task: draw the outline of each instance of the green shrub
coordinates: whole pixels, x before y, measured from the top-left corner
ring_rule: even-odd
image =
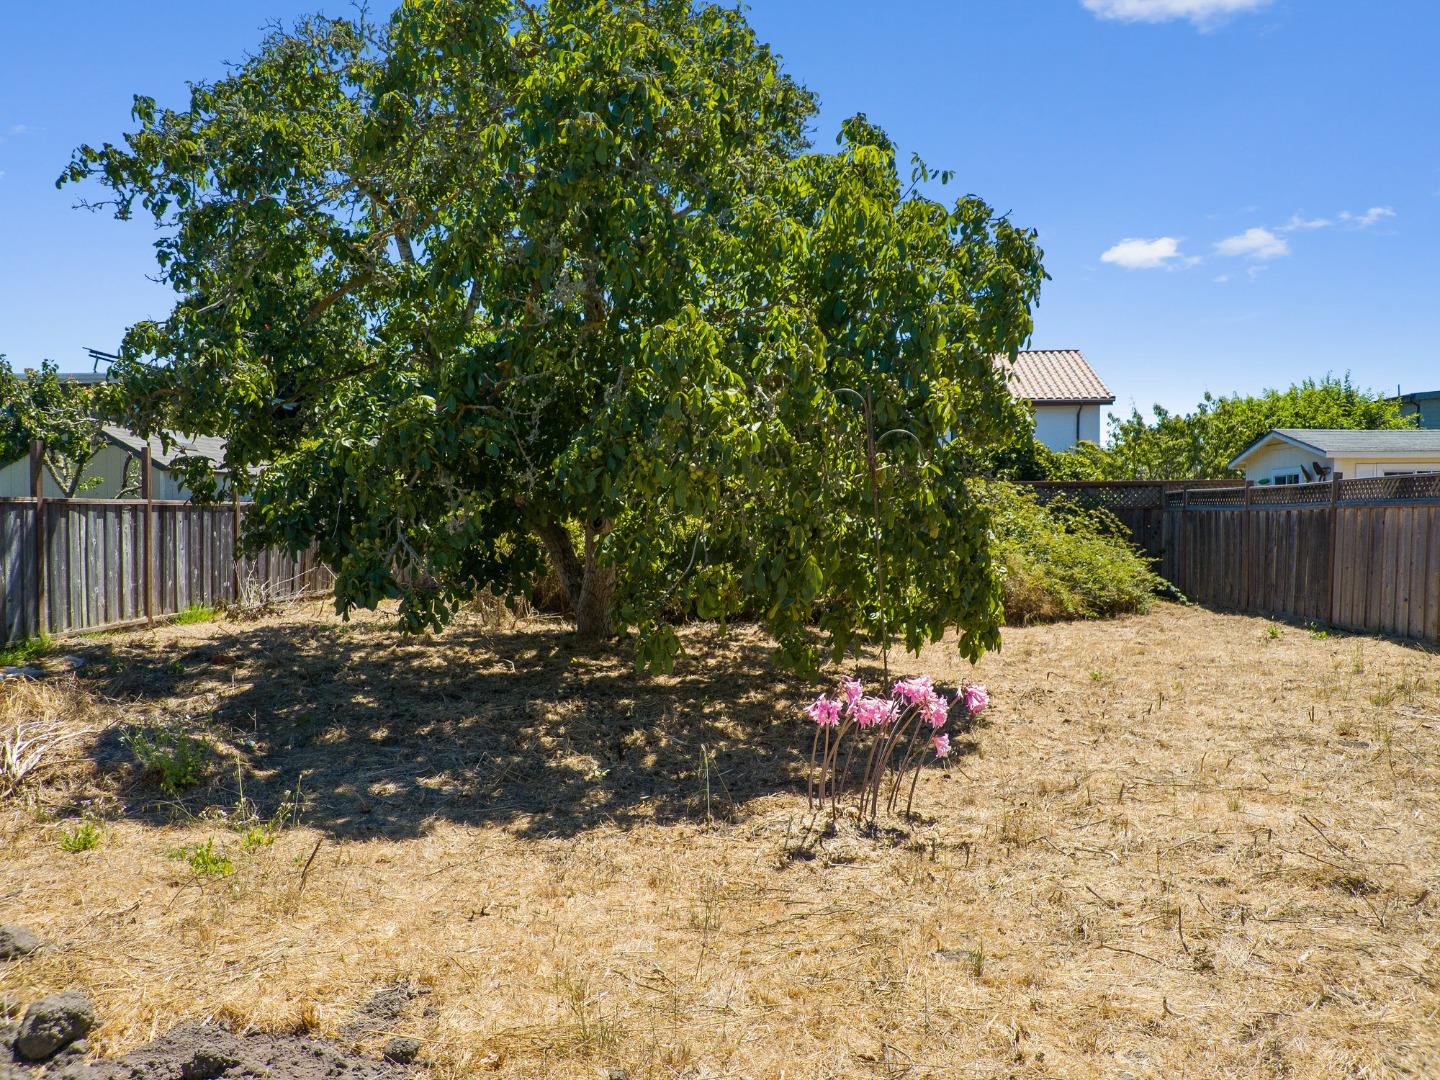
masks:
[[[101,830],[94,824],[90,822],[83,822],[72,829],[63,829],[60,841],[60,846],[65,852],[74,854],[92,850],[99,845],[101,837]]]
[[[993,555],[1003,575],[1006,622],[1012,625],[1080,618],[1098,618],[1146,611],[1155,593],[1168,587],[1127,539],[1124,527],[1109,513],[1058,502],[1042,506],[1030,492],[1004,482],[986,483],[982,498],[993,515]]]
[[[168,794],[175,795],[200,783],[208,773],[211,755],[208,745],[200,738],[171,729],[153,728],[131,731],[126,740],[141,766],[156,778],[158,785]]]

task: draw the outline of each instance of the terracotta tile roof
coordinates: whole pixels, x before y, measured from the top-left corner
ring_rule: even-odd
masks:
[[[1063,403],[1068,404],[1092,403],[1113,404],[1114,396],[1079,350],[1032,350],[1019,352],[1013,365],[1005,358],[997,358],[997,364],[1010,368],[1012,389],[1017,397],[1039,404]]]

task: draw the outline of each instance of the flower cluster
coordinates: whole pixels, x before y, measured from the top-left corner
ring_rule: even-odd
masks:
[[[858,780],[860,814],[878,812],[880,789],[891,779],[887,808],[894,810],[903,778],[922,764],[921,751],[928,746],[937,760],[948,758],[952,751],[951,735],[943,730],[955,711],[963,718],[973,718],[989,705],[987,689],[977,684],[964,685],[951,699],[936,689],[928,674],[895,680],[887,697],[868,695],[860,678],[843,677],[836,696],[820,695],[805,711],[816,727],[812,760],[811,799],[813,805],[817,792],[822,805],[828,796],[835,810],[852,779]],[[856,739],[865,739],[869,744],[857,754]],[[909,788],[913,799],[915,783],[913,779]],[[848,740],[848,748],[842,756],[841,748]],[[860,771],[852,773],[852,762]]]
[[[898,679],[893,685],[888,699],[865,695],[862,681],[848,676],[842,679],[838,697],[818,696],[805,712],[818,727],[839,728],[842,718],[854,722],[859,729],[866,730],[898,723],[909,711],[920,717],[937,733],[947,722],[953,705],[959,705],[967,717],[976,716],[987,707],[989,700],[985,687],[977,684],[967,684],[958,691],[952,701],[936,690],[929,675]],[[948,756],[949,738],[936,734],[934,742],[939,758]]]

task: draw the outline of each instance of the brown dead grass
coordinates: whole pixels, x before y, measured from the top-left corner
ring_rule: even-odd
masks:
[[[1317,639],[1292,626],[1271,637],[1263,620],[1161,605],[1148,617],[1007,631],[1005,651],[979,665],[995,707],[953,770],[926,770],[916,804],[929,816],[867,837],[849,827],[819,835],[805,813],[800,703],[813,688],[772,675],[752,634],[687,630],[691,656],[672,679],[638,679],[625,655],[579,652],[553,623],[463,626],[435,641],[399,641],[377,617],[342,625],[307,606],[259,623],[178,627],[93,641],[91,675],[65,687],[88,715],[98,700],[112,724],[168,721],[205,734],[219,755],[208,784],[168,802],[137,772],[113,728],[93,739],[86,762],[50,770],[0,809],[0,921],[25,921],[56,945],[0,971],[0,991],[21,998],[78,984],[98,1000],[103,1049],[125,1050],[184,1017],[215,1016],[242,1027],[314,1029],[335,1036],[375,988],[406,980],[424,991],[393,1029],[423,1039],[435,1075],[695,1077],[1359,1077],[1440,1075],[1440,662],[1434,652],[1366,637]],[[202,879],[168,853],[211,839],[235,861],[233,877]],[[60,852],[59,833],[80,812],[102,822],[102,845],[77,856]],[[948,648],[900,665],[953,681],[968,673]],[[272,844],[241,842],[280,810]],[[299,825],[282,813],[298,788]]]

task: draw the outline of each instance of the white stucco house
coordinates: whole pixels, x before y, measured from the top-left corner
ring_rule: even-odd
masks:
[[[1440,430],[1374,430],[1274,428],[1250,444],[1229,462],[1228,468],[1243,472],[1247,480],[1262,485],[1285,485],[1329,480],[1334,472],[1346,479],[1440,472]]]
[[[106,424],[100,430],[106,442],[86,468],[77,498],[117,498],[127,478],[136,487],[145,441],[128,429]],[[225,440],[216,438],[183,436],[172,432],[170,449],[165,449],[159,438],[153,437],[148,441],[152,452],[152,497],[161,500],[188,500],[191,494],[180,482],[172,470],[175,463],[183,457],[196,455],[209,458],[218,470],[224,468]],[[0,468],[0,497],[24,497],[31,495],[29,459],[27,455]],[[64,494],[48,471],[43,470],[46,498],[61,498]],[[127,463],[134,461],[127,476]]]
[[[1099,443],[1101,435],[1101,409],[1115,402],[1115,397],[1079,350],[1031,350],[1018,352],[1013,359],[998,358],[997,363],[1008,370],[1011,388],[1016,397],[1031,404],[1034,409],[1036,438],[1051,450],[1057,452],[1072,449],[1081,441]]]

